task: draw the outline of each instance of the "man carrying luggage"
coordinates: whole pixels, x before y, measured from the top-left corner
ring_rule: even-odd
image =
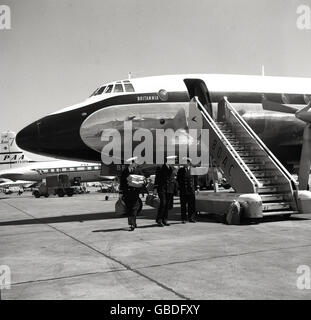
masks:
[[[137,213],[139,209],[139,196],[143,185],[143,181],[144,177],[143,178],[142,172],[138,166],[136,161],[137,157],[128,159],[126,162],[130,164],[122,171],[120,182],[120,188],[119,193],[121,198],[122,197],[125,203],[128,219],[128,223],[130,227],[130,231],[133,231],[137,226],[136,219]]]

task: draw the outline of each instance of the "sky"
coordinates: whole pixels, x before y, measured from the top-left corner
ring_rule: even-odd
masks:
[[[311,30],[299,30],[297,26],[297,6],[304,4],[311,7],[311,0],[53,0],[0,0],[0,4],[8,5],[11,10],[11,30],[0,30],[0,132],[7,130],[19,131],[25,126],[43,116],[67,106],[83,101],[102,83],[127,78],[129,71],[135,77],[181,73],[206,73],[261,74],[261,65],[265,65],[265,75],[311,77]]]

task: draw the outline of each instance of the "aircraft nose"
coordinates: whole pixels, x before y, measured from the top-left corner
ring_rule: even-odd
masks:
[[[29,152],[46,156],[53,157],[76,160],[89,161],[91,160],[100,161],[100,155],[99,153],[89,149],[82,141],[80,135],[80,130],[81,122],[84,120],[79,113],[67,112],[47,116],[36,121],[26,127],[19,132],[16,137],[16,143],[20,148]]]
[[[19,147],[24,150],[33,152],[37,151],[39,144],[38,145],[39,135],[40,134],[39,129],[40,123],[38,122],[34,122],[23,129],[19,132],[18,133],[16,137],[16,142]]]

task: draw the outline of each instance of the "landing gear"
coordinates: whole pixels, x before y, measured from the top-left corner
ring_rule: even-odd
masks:
[[[291,216],[291,214],[284,214],[283,217],[285,219],[289,219]]]
[[[72,197],[74,193],[74,190],[71,188],[67,188],[66,191],[66,193],[68,197]]]
[[[61,189],[59,189],[58,192],[58,197],[64,197],[65,194],[63,190]]]
[[[33,193],[33,194],[35,197],[36,198],[40,198],[40,194],[39,191],[35,190]]]

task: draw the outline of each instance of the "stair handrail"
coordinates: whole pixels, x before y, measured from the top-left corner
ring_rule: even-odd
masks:
[[[244,164],[243,165],[243,168],[252,179],[254,181],[255,187],[256,192],[257,188],[261,187],[264,185],[260,182],[259,182],[255,175],[253,173],[245,163],[244,161],[236,151],[229,141],[223,133],[219,128],[213,119],[201,103],[197,96],[193,96],[201,112],[204,117],[208,118],[209,122],[212,124],[214,129],[220,137],[222,141],[225,141],[226,143],[230,148],[230,152],[233,153],[234,157],[238,159],[240,163]]]
[[[260,138],[253,130],[244,119],[236,110],[231,104],[228,100],[226,96],[222,98],[224,99],[226,103],[226,107],[231,111],[231,113],[240,124],[256,141],[259,145],[268,155],[270,159],[280,170],[285,177],[291,182],[292,186],[292,187],[296,192],[298,189],[298,184],[290,174],[288,171],[282,164],[269,149],[263,142]]]

